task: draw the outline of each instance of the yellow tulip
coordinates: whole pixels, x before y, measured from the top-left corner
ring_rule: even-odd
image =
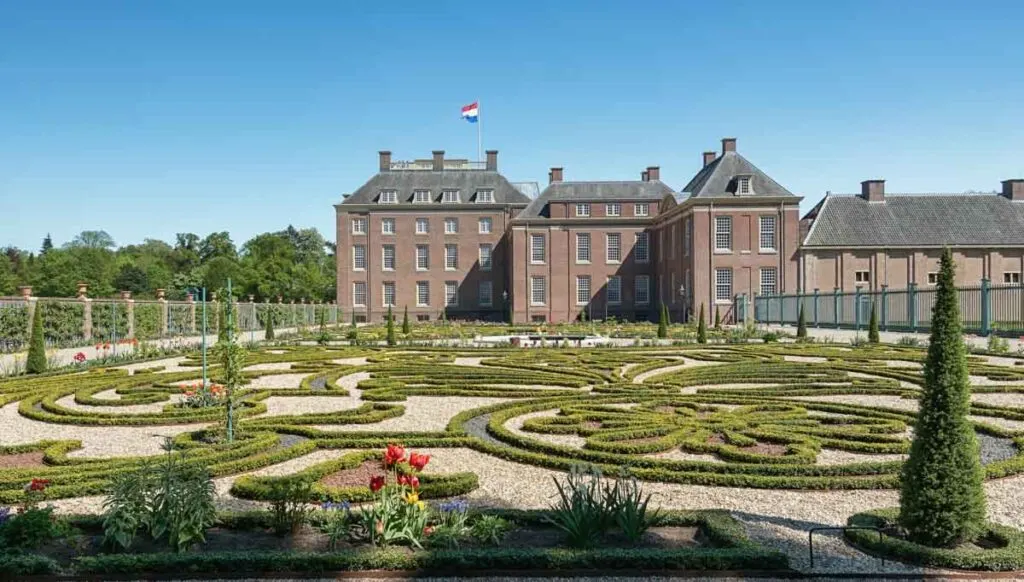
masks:
[[[405,499],[408,504],[415,504],[419,502],[418,493],[414,491],[405,495]]]
[[[425,509],[425,505],[423,501],[418,501],[417,504],[418,509],[422,511],[423,510]]]

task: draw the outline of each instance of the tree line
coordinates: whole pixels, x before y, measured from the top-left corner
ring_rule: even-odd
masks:
[[[109,234],[101,230],[83,231],[62,247],[55,247],[49,234],[44,238],[38,251],[9,247],[0,249],[0,296],[15,295],[19,286],[32,285],[34,295],[42,297],[73,297],[79,281],[88,283],[90,297],[109,297],[122,290],[131,291],[137,298],[154,298],[158,289],[165,289],[168,299],[183,299],[190,288],[204,287],[210,290],[224,290],[230,277],[235,294],[242,296],[252,294],[260,301],[267,299],[326,301],[335,299],[335,244],[325,239],[315,228],[298,229],[289,226],[281,231],[258,234],[237,248],[227,231],[211,233],[204,237],[191,233],[178,233],[173,244],[157,239],[146,239],[140,244],[118,246]]]

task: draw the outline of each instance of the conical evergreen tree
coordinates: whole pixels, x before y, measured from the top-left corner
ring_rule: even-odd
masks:
[[[265,317],[265,340],[271,340],[275,339],[274,324],[274,307],[269,307],[266,312]]]
[[[665,304],[661,302],[659,317],[659,322],[657,330],[657,338],[668,338],[668,323],[667,308]]]
[[[707,344],[707,335],[705,311],[705,305],[702,303],[700,308],[697,335],[697,342],[700,344]]]
[[[879,329],[876,304],[873,300],[871,307],[869,324],[868,335],[868,342],[874,344],[880,343]]]
[[[986,511],[983,484],[984,472],[980,462],[979,447],[974,428],[968,417],[970,402],[970,386],[956,289],[954,285],[954,266],[950,249],[946,248],[942,255],[931,322],[931,334],[927,358],[923,367],[924,384],[909,458],[902,468],[899,523],[906,528],[910,540],[933,547],[950,547],[976,539],[984,529]]]
[[[807,338],[807,330],[804,309],[802,304],[799,308],[798,316],[797,329],[796,334],[797,338]]]
[[[411,333],[411,328],[409,319],[408,314],[408,309],[405,305],[402,326],[402,332],[405,336]]]
[[[715,305],[714,327],[717,331],[721,329],[721,320],[719,306]]]
[[[41,302],[37,299],[33,315],[29,349],[26,362],[26,372],[30,374],[38,374],[46,371],[48,364],[46,355]]]
[[[394,319],[392,310],[389,305],[387,315],[387,323],[386,342],[388,346],[392,346],[396,345],[395,329],[394,324]]]

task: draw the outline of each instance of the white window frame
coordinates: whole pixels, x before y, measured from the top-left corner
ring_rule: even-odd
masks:
[[[458,244],[445,244],[445,271],[454,271],[458,269]]]
[[[736,193],[741,196],[745,196],[753,194],[752,181],[752,176],[737,176],[737,186]]]
[[[419,307],[428,307],[430,303],[430,288],[429,281],[416,281],[416,305]]]
[[[396,268],[397,260],[395,244],[386,244],[381,246],[382,271],[394,271]],[[390,254],[390,268],[388,265],[388,260]]]
[[[493,245],[489,243],[482,243],[479,245],[478,256],[478,260],[481,271],[491,271],[493,267]]]
[[[1017,271],[1009,271],[1003,273],[1003,283],[1011,285],[1019,285],[1021,282],[1021,272]]]
[[[622,240],[621,233],[615,232],[617,233],[606,233],[606,263],[613,264],[618,264],[622,262]],[[617,257],[613,259],[613,247],[616,252]],[[614,248],[612,242],[613,240],[617,241]]]
[[[531,276],[530,281],[530,305],[535,306],[541,306],[546,305],[547,293],[546,278],[542,276]],[[541,299],[537,300],[538,294]]]
[[[367,283],[364,281],[357,281],[352,283],[352,298],[353,306],[358,307],[365,307],[367,300]],[[362,297],[360,302],[360,296]]]
[[[397,190],[381,190],[379,193],[378,204],[398,204],[398,195]]]
[[[478,305],[481,307],[493,307],[493,282],[489,280],[484,280],[479,282],[478,291]]]
[[[444,285],[445,287],[445,306],[448,307],[458,306],[459,302],[458,285],[458,281],[445,281]]]
[[[640,264],[646,264],[650,262],[650,240],[649,233],[645,232],[636,232],[634,238],[634,253],[635,261]]]
[[[431,192],[428,190],[414,190],[414,202],[421,204],[427,204],[432,203]]]
[[[576,305],[587,305],[590,303],[592,295],[592,280],[590,275],[576,275]]]
[[[478,234],[491,234],[493,231],[493,219],[490,217],[480,217],[478,220]]]
[[[545,264],[546,260],[546,238],[544,234],[538,233],[530,233],[530,260],[531,264]]]
[[[649,208],[649,204],[645,203],[636,203],[634,206],[634,215],[638,217],[648,217],[650,212]]]
[[[763,296],[768,295],[778,295],[778,269],[775,267],[761,267],[759,274],[759,294]]]
[[[485,189],[483,190],[478,190],[475,199],[476,203],[486,204],[490,204],[494,203],[494,191],[490,189]]]
[[[367,267],[367,249],[366,245],[353,245],[352,250],[352,267],[354,271],[365,271]],[[359,254],[361,250],[361,260]],[[360,267],[360,261],[363,264]]]
[[[621,216],[621,211],[622,211],[620,203],[606,203],[606,216],[613,217],[617,217]]]
[[[762,252],[777,252],[776,242],[777,238],[777,217],[774,215],[761,215],[759,218],[759,250]],[[770,246],[765,246],[766,236],[771,236],[768,240]]]
[[[938,278],[939,272],[927,272],[927,284],[932,286],[937,285]]]
[[[461,199],[460,190],[447,189],[442,191],[442,203],[455,204],[461,203]]]
[[[591,213],[590,204],[588,203],[576,203],[575,208],[575,217],[590,217]]]
[[[575,237],[576,247],[576,264],[590,264],[592,256],[592,240],[591,233],[587,232],[583,233],[576,233]]]
[[[396,218],[381,218],[381,233],[385,235],[392,235],[396,234]]]
[[[637,275],[634,280],[634,303],[637,305],[650,305],[650,277],[647,275]]]
[[[430,230],[430,223],[429,218],[420,217],[415,219],[416,220],[415,227],[415,231],[417,235],[429,234]]]
[[[415,249],[416,259],[415,267],[417,271],[428,271],[430,267],[430,249],[429,245],[416,245]]]
[[[368,219],[364,217],[357,217],[352,219],[352,235],[367,235],[367,225]]]
[[[456,217],[446,217],[444,220],[444,230],[446,235],[458,234],[459,230],[459,219]]]
[[[730,303],[733,299],[733,270],[730,268],[715,268],[715,303]]]
[[[870,285],[871,279],[870,270],[856,270],[854,273],[854,280],[855,284],[862,285]]]
[[[391,281],[382,282],[382,307],[395,307],[397,299],[397,286],[395,282]],[[388,302],[389,289],[390,287],[391,303]]]
[[[622,281],[621,277],[617,275],[609,276],[606,282],[606,297],[609,305],[622,305]]]
[[[732,216],[715,216],[715,238],[714,243],[716,252],[732,252]]]

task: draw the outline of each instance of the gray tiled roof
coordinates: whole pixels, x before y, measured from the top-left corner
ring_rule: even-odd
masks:
[[[674,194],[672,189],[658,179],[651,181],[619,181],[553,182],[525,209],[519,214],[517,218],[533,218],[545,216],[548,202],[557,201],[585,202],[590,201],[637,201],[644,200],[657,201]]]
[[[525,182],[513,182],[511,183],[518,191],[527,196],[532,200],[537,198],[540,193],[539,183],[534,181],[529,181]]]
[[[735,151],[730,151],[725,153],[699,171],[683,189],[682,193],[690,195],[682,198],[699,198],[736,197],[737,176],[746,175],[751,176],[752,194],[742,197],[793,197],[793,194]]]
[[[804,242],[804,246],[874,247],[964,245],[1009,246],[1024,245],[1024,203],[1015,202],[998,195],[955,194],[905,195],[886,193],[884,202],[870,203],[856,195],[829,195],[810,214],[818,213]]]
[[[442,190],[455,189],[460,191],[462,203],[473,202],[477,191],[489,189],[494,191],[494,203],[499,204],[526,204],[530,202],[529,198],[513,186],[504,176],[494,171],[472,170],[453,170],[437,171],[415,170],[397,170],[378,173],[343,201],[342,204],[375,204],[381,190],[397,190],[399,204],[412,203],[414,190],[430,190],[433,201],[438,201],[442,195]]]

